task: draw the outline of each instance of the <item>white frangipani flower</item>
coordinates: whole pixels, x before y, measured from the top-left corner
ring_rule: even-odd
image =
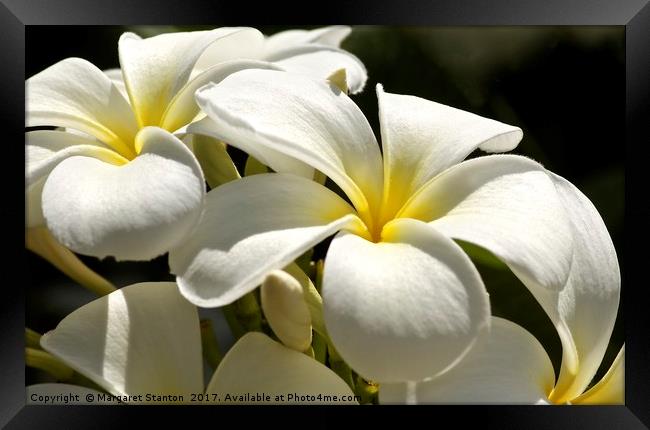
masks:
[[[607,374],[586,392],[604,357],[616,318],[620,297],[620,273],[614,247],[603,222],[596,209],[581,192],[567,181],[549,172],[570,220],[574,241],[572,262],[568,281],[560,291],[545,290],[533,284],[527,284],[556,326],[562,343],[563,355],[559,378],[557,382],[549,359],[543,348],[533,336],[518,325],[499,318],[493,318],[492,331],[455,368],[439,377],[412,386],[384,384],[380,392],[380,401],[387,403],[549,403],[595,404],[623,402],[624,368],[624,346],[620,351]]]
[[[26,190],[28,204],[27,227],[46,226],[60,243],[76,252],[99,257],[114,256],[119,260],[148,260],[166,252],[188,233],[199,219],[205,191],[203,174],[197,161],[185,144],[170,133],[179,132],[201,113],[193,98],[195,90],[209,82],[217,82],[232,72],[247,68],[262,68],[295,70],[316,77],[344,68],[355,77],[354,87],[362,89],[366,78],[365,69],[356,57],[329,44],[336,45],[349,29],[329,27],[288,39],[285,45],[272,37],[267,39],[257,30],[250,28],[222,28],[209,31],[170,33],[143,39],[132,33],[123,33],[118,45],[121,70],[103,72],[87,61],[77,58],[64,59],[26,81],[26,126],[62,126],[66,131],[40,130],[26,133],[28,160]]]
[[[229,76],[218,84],[197,91],[197,101],[208,117],[190,126],[190,131],[210,135],[247,151],[276,171],[308,175],[318,168],[344,191],[352,205],[318,183],[283,173],[251,176],[210,191],[206,199],[206,213],[194,235],[170,254],[170,265],[183,294],[195,304],[210,307],[226,305],[258,286],[270,271],[283,267],[307,249],[340,230],[331,243],[326,259],[322,290],[327,331],[340,354],[362,377],[379,382],[417,381],[438,374],[460,360],[490,321],[488,297],[476,269],[452,238],[483,246],[505,262],[537,297],[559,330],[566,356],[561,385],[589,378],[590,366],[577,366],[577,361],[590,361],[605,346],[594,342],[596,332],[611,332],[616,314],[618,284],[609,282],[618,276],[616,259],[606,230],[598,230],[600,243],[610,244],[592,251],[598,256],[597,285],[572,281],[573,269],[583,258],[586,231],[581,226],[582,221],[603,222],[585,197],[570,184],[530,159],[512,155],[492,155],[460,162],[477,147],[490,152],[513,150],[523,136],[520,129],[416,97],[386,93],[378,86],[383,157],[366,118],[348,96],[333,85],[273,71],[247,70]],[[581,295],[590,297],[586,302],[574,298]]]
[[[507,320],[493,317],[490,333],[480,340],[470,353],[455,367],[441,376],[417,383],[389,384],[382,385],[379,394],[380,403],[476,403],[495,404],[500,403],[517,404],[545,404],[554,403],[587,404],[624,404],[624,346],[622,347],[610,368],[603,378],[583,393],[569,392],[560,393],[561,387],[555,385],[555,376],[551,362],[544,349],[532,335],[520,326]]]
[[[192,394],[208,393],[207,403],[219,403],[250,402],[245,398],[236,398],[253,393],[270,394],[270,403],[319,403],[317,395],[344,397],[343,403],[354,403],[353,394],[347,384],[332,371],[312,358],[277,343],[264,334],[255,332],[247,333],[231,348],[220,363],[206,388],[204,384],[199,319],[197,309],[182,297],[174,283],[139,283],[125,287],[79,308],[61,321],[57,328],[42,336],[41,347],[112,394],[121,398],[142,395],[141,401],[146,402],[145,394],[160,396],[183,396],[183,402],[190,403]],[[178,401],[171,397],[151,399],[157,403]],[[296,394],[304,398],[287,399],[287,393]],[[275,396],[285,394],[284,401],[277,400]],[[225,394],[231,395],[235,399],[227,400]],[[315,401],[305,396],[314,396]]]

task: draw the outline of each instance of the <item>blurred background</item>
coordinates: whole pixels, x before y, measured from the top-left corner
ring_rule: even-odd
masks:
[[[617,250],[622,273],[626,270],[623,257],[625,82],[623,27],[394,27],[360,26],[343,42],[342,47],[360,58],[368,70],[369,80],[363,93],[352,97],[366,115],[379,139],[375,84],[382,83],[387,92],[414,95],[518,126],[524,130],[524,138],[514,153],[531,157],[570,181],[589,197],[603,217]],[[72,56],[85,58],[102,69],[118,67],[117,40],[123,31],[132,31],[144,37],[164,32],[208,29],[210,27],[26,26],[26,78],[62,59]],[[503,265],[488,257],[475,260],[490,294],[493,314],[515,321],[533,333],[549,353],[557,372],[561,357],[560,343],[553,326],[527,290]],[[26,294],[26,326],[42,333],[52,329],[66,314],[97,297],[61,274],[47,263],[28,251],[29,278]],[[165,256],[148,263],[126,263],[82,257],[88,265],[119,286],[142,281],[171,280]],[[608,352],[597,376],[605,373],[624,341],[621,307]],[[257,27],[267,35],[291,28],[317,28],[312,26],[294,27]],[[39,382],[42,375],[28,369],[27,384]],[[202,310],[202,315],[220,319],[218,310]],[[216,333],[225,347],[230,341],[227,333]]]

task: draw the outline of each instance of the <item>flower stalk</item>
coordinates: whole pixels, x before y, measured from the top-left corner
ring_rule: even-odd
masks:
[[[116,290],[115,286],[107,280],[89,268],[71,251],[56,241],[46,227],[35,227],[26,229],[26,248],[32,251],[49,262],[69,277],[84,287],[100,296],[106,295]]]
[[[235,310],[236,304],[232,303],[233,304],[227,305],[222,308],[224,316],[233,336],[237,340],[243,336],[246,332],[245,328],[242,325],[237,318]]]
[[[313,330],[312,337],[312,346],[314,353],[314,358],[321,363],[325,364],[327,355],[327,340],[323,337],[317,332]]]
[[[29,329],[30,328],[25,328],[25,343],[26,347],[37,349],[42,349],[40,345],[40,339],[42,335],[33,330]]]
[[[253,292],[250,292],[235,302],[235,311],[237,318],[245,329],[248,331],[262,331],[262,323],[261,310],[258,301]]]
[[[351,369],[349,366],[342,358],[333,346],[334,345],[329,344],[328,348],[330,368],[354,391],[355,391],[355,386],[353,378]]]
[[[355,394],[361,397],[360,404],[374,404],[378,403],[378,398],[379,386],[373,382],[367,381],[359,375],[357,375],[356,382],[355,390]]]
[[[200,323],[201,339],[203,356],[212,369],[216,369],[223,358],[223,355],[219,347],[214,331],[212,321],[208,319],[201,319]]]
[[[39,369],[48,372],[59,381],[68,381],[73,375],[75,371],[48,353],[39,349],[28,347],[25,350],[25,362],[27,366]]]

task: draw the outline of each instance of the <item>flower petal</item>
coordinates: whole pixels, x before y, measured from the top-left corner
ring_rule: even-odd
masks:
[[[67,132],[44,130],[39,130],[26,133],[26,183],[26,219],[28,228],[44,225],[45,221],[43,217],[41,201],[43,187],[50,172],[64,159],[77,155],[83,155],[96,158],[109,163],[119,165],[129,162],[117,153],[105,147],[93,138]]]
[[[184,86],[177,93],[170,102],[161,120],[161,127],[170,131],[174,131],[189,123],[199,114],[200,110],[195,100],[195,92],[201,87],[210,82],[218,83],[226,77],[234,72],[250,68],[279,70],[279,67],[267,62],[248,60],[231,60],[231,61],[220,63],[206,70],[194,77]]]
[[[223,27],[216,30],[221,32],[227,36],[215,43],[210,45],[205,49],[196,63],[193,73],[200,73],[220,63],[235,60],[243,59],[258,60],[262,58],[264,46],[264,38],[263,34],[254,28],[242,27]]]
[[[180,246],[170,251],[169,263],[172,273],[176,274],[181,293],[195,304],[202,307],[218,307],[232,302],[260,285],[270,271],[283,268],[308,249],[342,228],[354,228],[359,222],[351,207],[333,192],[312,181],[292,175],[271,173],[251,176],[227,183],[210,191],[207,196],[204,216],[191,237]]]
[[[381,154],[369,124],[357,106],[338,88],[323,81],[317,82],[304,76],[269,70],[245,70],[231,75],[216,85],[209,85],[198,91],[196,97],[202,109],[214,123],[216,137],[233,146],[240,147],[242,142],[267,147],[302,161],[325,174],[338,184],[349,197],[364,219],[368,219],[367,215],[373,206],[379,208],[382,185]]]
[[[104,74],[108,77],[113,81],[123,82],[123,79],[122,72],[121,68],[110,68],[112,69],[107,69],[103,70]]]
[[[624,404],[625,386],[625,348],[623,346],[605,376],[596,384],[586,392],[570,402],[573,404]]]
[[[384,226],[381,243],[373,243],[344,231],[334,238],[327,254],[323,279],[323,297],[325,322],[330,337],[341,356],[353,369],[367,379],[382,382],[416,381],[435,375],[456,362],[468,351],[482,329],[488,325],[490,312],[487,294],[479,274],[469,259],[455,243],[424,223],[415,220],[401,219]]]
[[[128,91],[126,90],[126,86],[124,82],[121,68],[113,68],[109,69],[103,70],[104,74],[108,77],[119,90],[126,100],[130,99],[129,98]]]
[[[367,71],[362,62],[354,55],[340,49],[319,45],[299,45],[275,53],[266,59],[272,61],[288,72],[303,74],[316,79],[324,80],[341,68],[345,70],[349,91],[354,94],[362,91],[367,80]]]
[[[246,152],[261,162],[264,166],[269,166],[275,171],[281,173],[291,173],[306,178],[313,178],[314,174],[314,168],[295,158],[288,156],[283,153],[265,146],[258,145],[253,141],[244,139],[237,142],[234,146]],[[208,117],[202,119],[191,124],[187,128],[187,132],[196,135],[207,136],[221,141],[221,134],[219,126]]]
[[[144,39],[132,33],[124,33],[118,42],[119,56],[125,83],[140,127],[151,125],[159,125],[163,115],[169,103],[176,94],[188,81],[194,65],[206,49],[213,43],[231,45],[229,38],[241,31],[257,31],[252,29],[225,28],[206,31],[167,33]],[[212,49],[218,49],[215,45]]]
[[[60,322],[57,328],[45,334],[40,341],[43,349],[58,357],[71,367],[115,395],[128,395],[152,393],[168,395],[198,393],[203,391],[203,381],[200,330],[197,310],[182,297],[174,283],[161,282],[134,284],[98,299],[76,310]]]
[[[96,158],[110,164],[123,165],[129,161],[117,153],[107,148],[94,139],[62,131],[39,130],[26,133],[26,185],[29,186],[46,176],[64,159],[74,156],[86,156]]]
[[[207,395],[218,394],[221,403],[273,403],[294,404],[333,403],[331,404],[355,403],[352,392],[345,382],[331,370],[308,356],[283,346],[261,333],[250,332],[241,338],[226,355],[216,371],[207,389]],[[258,399],[248,397],[258,393],[270,397]],[[226,395],[230,395],[232,399],[226,401]],[[278,399],[282,394],[283,400]]]
[[[335,47],[339,47],[341,43],[351,32],[350,26],[334,25],[311,30],[294,29],[276,33],[270,36],[265,39],[265,59],[279,51],[299,45],[310,44],[317,44]]]
[[[394,214],[408,198],[429,180],[446,169],[462,161],[477,147],[490,152],[502,152],[514,149],[521,139],[523,134],[520,128],[511,126],[467,112],[417,97],[384,92],[383,87],[378,84],[377,89],[384,163],[384,201],[390,203],[386,217]]]
[[[534,285],[557,291],[564,287],[570,271],[573,249],[573,236],[571,227],[553,183],[542,166],[524,157],[512,155],[492,155],[468,160],[447,170],[429,182],[405,204],[398,216],[415,218],[428,222],[443,234],[475,244],[489,250],[506,263],[517,276],[530,288]]]
[[[68,127],[88,133],[110,146],[125,156],[130,157],[134,156],[132,143],[137,132],[137,125],[131,108],[118,89],[102,71],[87,61],[77,58],[68,58],[57,63],[30,78],[26,82],[26,126],[53,126]]]
[[[583,392],[590,382],[598,369],[608,346],[617,315],[620,296],[620,273],[615,249],[604,222],[589,199],[567,180],[549,172],[568,216],[573,233],[574,251],[569,278],[563,290],[559,292],[538,290],[534,285],[532,291],[558,329],[563,347],[563,363],[557,386],[551,398],[555,401],[562,402],[569,401]]]
[[[127,165],[115,166],[90,157],[78,156],[65,159],[53,169],[45,184],[42,197],[43,213],[49,229],[59,242],[76,252],[102,258],[110,255],[119,260],[148,260],[166,252],[186,236],[198,221],[201,213],[205,190],[204,179],[198,163],[187,147],[172,135],[161,129],[151,127],[141,130],[136,139],[136,144],[141,143],[142,149],[141,154]]]
[[[541,344],[528,332],[521,327],[504,319],[493,317],[490,331],[485,333],[465,358],[447,372],[437,377],[415,384],[381,384],[379,398],[381,404],[398,403],[438,403],[531,404],[546,403],[554,382],[554,372],[552,364]]]

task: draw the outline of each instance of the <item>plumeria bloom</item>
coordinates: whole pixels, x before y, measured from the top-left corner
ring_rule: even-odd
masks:
[[[560,393],[555,385],[555,376],[552,364],[544,349],[532,335],[520,326],[507,320],[493,317],[491,330],[459,364],[448,372],[438,377],[423,382],[406,384],[387,384],[381,387],[379,398],[381,403],[505,403],[544,404],[554,403],[585,404],[622,404],[624,400],[624,345],[609,369],[600,381],[584,392]]]
[[[147,402],[158,403],[192,402],[192,394],[208,394],[197,403],[355,403],[352,391],[333,371],[306,355],[281,345],[262,333],[252,332],[241,337],[224,357],[206,387],[204,383],[200,327],[197,309],[181,296],[175,283],[142,283],[125,287],[79,308],[63,319],[55,329],[42,336],[41,347],[112,394],[129,403]],[[270,399],[258,400],[246,397],[256,393],[268,394]],[[40,388],[46,391],[57,392],[56,388],[49,385]],[[58,388],[58,393],[65,392],[67,387]],[[37,385],[30,390],[35,393],[39,392]],[[284,400],[276,399],[275,395],[284,395]],[[334,395],[343,401],[332,401]],[[148,401],[146,394],[154,395]]]
[[[170,265],[183,295],[198,306],[215,307],[227,304],[256,288],[270,271],[284,267],[309,248],[335,233],[325,259],[322,289],[325,323],[330,337],[343,359],[364,378],[382,383],[422,380],[444,372],[462,359],[491,322],[488,296],[477,270],[453,238],[486,248],[507,264],[538,299],[558,329],[565,351],[559,386],[564,393],[580,392],[589,381],[606,346],[601,336],[611,333],[616,315],[620,281],[615,253],[606,229],[592,204],[572,185],[526,157],[497,154],[462,161],[477,148],[491,153],[514,149],[522,137],[521,129],[416,97],[386,93],[377,86],[383,152],[362,112],[337,86],[273,71],[245,70],[196,92],[198,103],[209,118],[193,124],[189,129],[210,135],[249,152],[278,173],[252,176],[215,188],[207,194],[205,215],[188,241],[170,253]],[[330,177],[348,199],[309,179],[315,169]]]
[[[250,67],[288,70],[319,78],[343,68],[355,77],[352,84],[356,90],[362,89],[366,78],[365,69],[357,58],[336,47],[349,32],[348,27],[330,27],[309,32],[292,32],[266,38],[257,30],[250,28],[222,28],[209,31],[170,33],[143,39],[132,33],[122,34],[118,46],[121,70],[104,73],[86,60],[69,57],[26,80],[26,126],[56,126],[64,129],[31,131],[26,134],[28,159],[26,190],[28,204],[27,227],[46,226],[58,241],[75,252],[100,257],[113,256],[120,260],[148,260],[166,252],[183,238],[199,220],[205,191],[204,176],[195,156],[175,134],[200,114],[194,99],[194,91],[208,82],[217,82],[232,72]]]

